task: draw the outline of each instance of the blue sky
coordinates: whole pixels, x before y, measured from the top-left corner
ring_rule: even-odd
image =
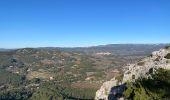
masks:
[[[170,43],[170,0],[0,0],[0,48],[9,48],[32,47],[44,47],[48,46],[59,47],[65,47],[86,46],[99,45],[104,44],[127,43]]]

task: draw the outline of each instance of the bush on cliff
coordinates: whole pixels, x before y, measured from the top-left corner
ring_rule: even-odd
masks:
[[[166,100],[170,99],[170,70],[160,69],[158,69],[155,74],[152,74],[151,77],[152,78],[144,79],[145,78],[137,80],[136,81],[132,83],[133,82],[128,82],[127,84],[127,88],[124,93],[124,94],[127,99],[138,100]]]

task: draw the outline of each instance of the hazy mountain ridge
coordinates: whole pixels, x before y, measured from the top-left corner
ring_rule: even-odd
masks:
[[[11,51],[15,49],[8,49],[0,48],[0,52],[5,51]]]
[[[137,54],[144,55],[149,54],[153,51],[156,50],[160,50],[158,49],[162,48],[168,44],[110,44],[108,45],[101,45],[97,46],[87,47],[83,48],[85,47],[69,48],[59,48],[59,49],[70,52],[78,52],[88,54],[94,54],[100,52],[109,52],[113,54],[111,55],[123,55],[121,56],[128,55],[136,55],[134,54],[139,55]]]

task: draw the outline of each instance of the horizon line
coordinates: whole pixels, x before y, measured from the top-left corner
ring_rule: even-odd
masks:
[[[101,46],[114,45],[162,45],[160,44],[165,45],[169,45],[170,43],[111,43],[107,44],[101,44],[97,45],[83,46],[34,46],[22,47],[18,47],[14,48],[16,47],[12,48],[14,47],[8,48],[6,48],[0,47],[0,49],[18,49],[31,48],[85,48],[94,47]]]

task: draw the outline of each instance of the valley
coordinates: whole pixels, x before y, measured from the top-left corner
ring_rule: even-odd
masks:
[[[110,45],[100,46],[81,48],[50,48],[52,47],[44,48],[26,48],[11,50],[4,51],[4,50],[0,52],[0,90],[1,88],[0,95],[0,100],[5,100],[9,99],[16,100],[49,100],[47,99],[54,100],[72,100],[76,99],[87,100],[93,100],[95,96],[96,91],[100,88],[103,82],[110,80],[114,77],[118,77],[122,75],[123,71],[125,65],[129,64],[134,63],[151,54],[152,51],[158,50],[167,44],[161,44],[157,45],[153,44],[148,45],[142,44],[131,44],[121,45],[116,44],[114,45]]]

